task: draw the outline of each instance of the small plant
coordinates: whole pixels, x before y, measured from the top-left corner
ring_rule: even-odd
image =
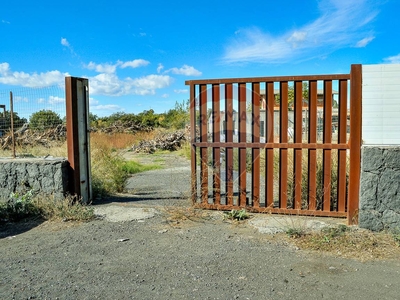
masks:
[[[297,227],[291,227],[287,229],[286,232],[287,235],[292,238],[299,238],[305,235],[306,233],[306,232],[303,228]]]
[[[337,227],[327,227],[322,229],[321,232],[323,235],[323,240],[328,243],[333,239],[344,235],[349,229],[350,228],[345,225],[342,224]]]
[[[398,247],[399,246],[400,248],[400,229],[396,228],[398,229],[393,230],[392,232],[392,236],[394,240]]]
[[[19,193],[11,193],[8,201],[0,206],[0,218],[5,220],[9,220],[16,221],[26,217],[31,216],[40,215],[40,210],[34,205],[33,198],[33,194],[31,190],[23,194]]]
[[[244,209],[240,210],[232,210],[223,214],[225,214],[225,218],[232,220],[236,220],[239,221],[244,220],[250,218],[250,217],[246,210]]]

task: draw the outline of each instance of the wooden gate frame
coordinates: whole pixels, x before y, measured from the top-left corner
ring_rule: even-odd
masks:
[[[361,129],[362,69],[361,65],[352,65],[350,74],[266,77],[198,80],[189,80],[184,83],[190,86],[191,169],[191,188],[193,204],[208,209],[228,210],[245,208],[251,211],[298,215],[346,217],[349,224],[358,224],[358,214],[361,153]],[[274,85],[278,81],[280,88],[280,125],[279,142],[275,142],[272,134],[268,135],[265,143],[260,143],[260,122],[253,122],[260,119],[260,83],[265,83],[265,95],[267,115],[273,118],[274,96]],[[331,150],[338,150],[338,206],[333,212],[330,204]],[[332,80],[337,80],[339,89],[339,118],[338,143],[332,143]],[[323,184],[324,192],[322,208],[316,209],[316,158],[317,149],[323,149]],[[323,81],[324,89],[324,102],[323,143],[317,143],[317,81]],[[308,151],[308,209],[301,208],[301,159],[302,151]],[[305,80],[309,85],[309,105],[308,142],[302,141],[302,84]],[[287,195],[287,181],[288,149],[293,149],[294,164],[293,171],[295,185],[293,206],[288,208]],[[294,82],[294,130],[293,143],[288,142],[288,82]],[[274,149],[279,149],[280,154],[279,169],[279,207],[274,206],[273,195],[273,161]],[[246,139],[246,93],[248,84],[251,84],[252,142],[248,143]],[[246,149],[252,149],[252,198],[249,202],[246,197]],[[233,148],[239,149],[239,179],[237,204],[233,200]],[[239,123],[238,142],[233,141],[233,85],[237,86]],[[220,142],[220,114],[220,86],[223,85],[225,96],[225,106],[226,138],[224,142]],[[265,207],[260,206],[260,152],[263,148],[265,152]],[[221,202],[221,173],[220,148],[225,148],[226,170],[226,199],[225,204]],[[211,94],[213,121],[211,142],[208,137],[207,96]],[[212,198],[208,195],[209,183],[208,148],[212,149]],[[348,83],[350,79],[350,137],[347,141]],[[347,150],[350,154],[348,188],[346,186],[346,168]],[[197,148],[199,148],[200,164],[200,180],[197,176]],[[269,120],[265,132],[273,132],[273,121]]]

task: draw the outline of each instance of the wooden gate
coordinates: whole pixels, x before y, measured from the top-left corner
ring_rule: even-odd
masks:
[[[303,76],[292,76],[199,80],[185,81],[190,88],[192,199],[194,204],[204,208],[226,210],[246,208],[251,211],[299,215],[347,217],[349,224],[357,223],[359,192],[361,134],[361,65],[352,65],[350,74]]]

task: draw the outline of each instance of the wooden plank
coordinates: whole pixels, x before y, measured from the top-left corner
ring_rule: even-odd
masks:
[[[220,86],[217,84],[212,85],[212,86],[212,117],[213,131],[212,135],[214,143],[220,143]],[[215,147],[215,145],[212,149],[213,155],[213,196],[215,204],[220,204],[221,198],[221,191],[220,166],[221,162],[220,147]]]
[[[233,143],[233,88],[232,84],[225,84],[225,113],[226,131],[225,135],[226,143]],[[225,153],[226,165],[225,169],[226,175],[225,173],[226,187],[226,201],[227,205],[233,205],[233,147],[231,146],[225,148]]]
[[[302,81],[296,81],[294,84],[294,143],[302,144],[303,114],[303,102]],[[294,159],[293,180],[294,186],[293,190],[294,208],[297,209],[301,209],[302,200],[301,196],[302,196],[302,148],[295,148],[293,153]]]
[[[260,83],[252,83],[252,143],[260,143]],[[260,203],[260,148],[252,148],[252,195],[253,207],[259,207]]]
[[[207,142],[208,127],[207,112],[207,85],[200,85],[199,88],[200,117],[200,142]],[[201,201],[206,204],[208,201],[208,149],[205,147],[201,147],[200,150],[201,168],[200,166],[201,188]]]
[[[314,149],[309,149],[308,158],[308,197],[309,201],[308,206],[308,210],[312,211],[316,210],[316,196],[317,178],[316,174],[317,166],[317,151]],[[309,143],[317,143],[317,81],[309,81],[309,133],[308,135],[309,139]]]
[[[350,144],[350,157],[349,186],[347,210],[347,214],[348,224],[351,225],[358,224],[357,211],[358,213],[359,203],[360,175],[361,165],[362,125],[361,121],[362,119],[362,65],[351,65],[351,78],[350,85],[351,83],[350,98],[350,137],[351,135]]]
[[[347,80],[339,80],[339,117],[338,140],[338,144],[343,143],[344,145],[347,141],[347,102],[348,84]],[[338,212],[345,212],[346,208],[346,165],[347,155],[346,150],[339,150],[338,153]]]
[[[239,202],[241,207],[245,207],[247,205],[246,192],[246,174],[247,176],[246,167],[246,148],[241,147],[243,148],[239,148]],[[247,92],[245,83],[240,83],[239,86],[239,116],[239,142],[246,142],[246,92]]]
[[[288,163],[288,150],[284,148],[280,148],[279,173],[279,208],[287,208],[287,189],[288,171],[287,167]],[[288,143],[288,82],[284,81],[285,82],[280,82],[280,143]]]
[[[274,82],[266,82],[266,127],[265,131],[266,141],[268,144],[273,145],[274,141],[274,107],[275,103],[274,86]],[[265,150],[265,181],[266,179],[265,188],[265,196],[266,198],[265,203],[266,207],[273,207],[274,199],[274,193],[273,189],[274,181],[274,147]]]

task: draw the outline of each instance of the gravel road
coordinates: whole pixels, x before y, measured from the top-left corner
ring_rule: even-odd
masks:
[[[143,178],[143,174],[131,180],[128,184],[130,196],[116,197],[95,205],[97,211],[105,211],[105,217],[88,223],[54,222],[37,223],[33,221],[0,225],[0,299],[311,299],[400,299],[400,260],[363,262],[299,250],[288,244],[277,235],[264,234],[246,222],[240,224],[227,222],[218,211],[190,220],[183,218],[174,222],[170,221],[171,211],[167,206],[173,205],[178,211],[186,206],[188,201],[181,197],[185,192],[171,189],[172,185],[146,185],[136,186]],[[162,174],[172,176],[164,180],[180,181],[184,184],[182,172],[175,179],[173,168],[183,168],[189,164],[179,158],[168,157],[164,159],[165,168]],[[106,218],[110,208],[138,213],[130,218]],[[152,182],[159,182],[159,177],[155,176]],[[160,174],[158,169],[150,174]]]

